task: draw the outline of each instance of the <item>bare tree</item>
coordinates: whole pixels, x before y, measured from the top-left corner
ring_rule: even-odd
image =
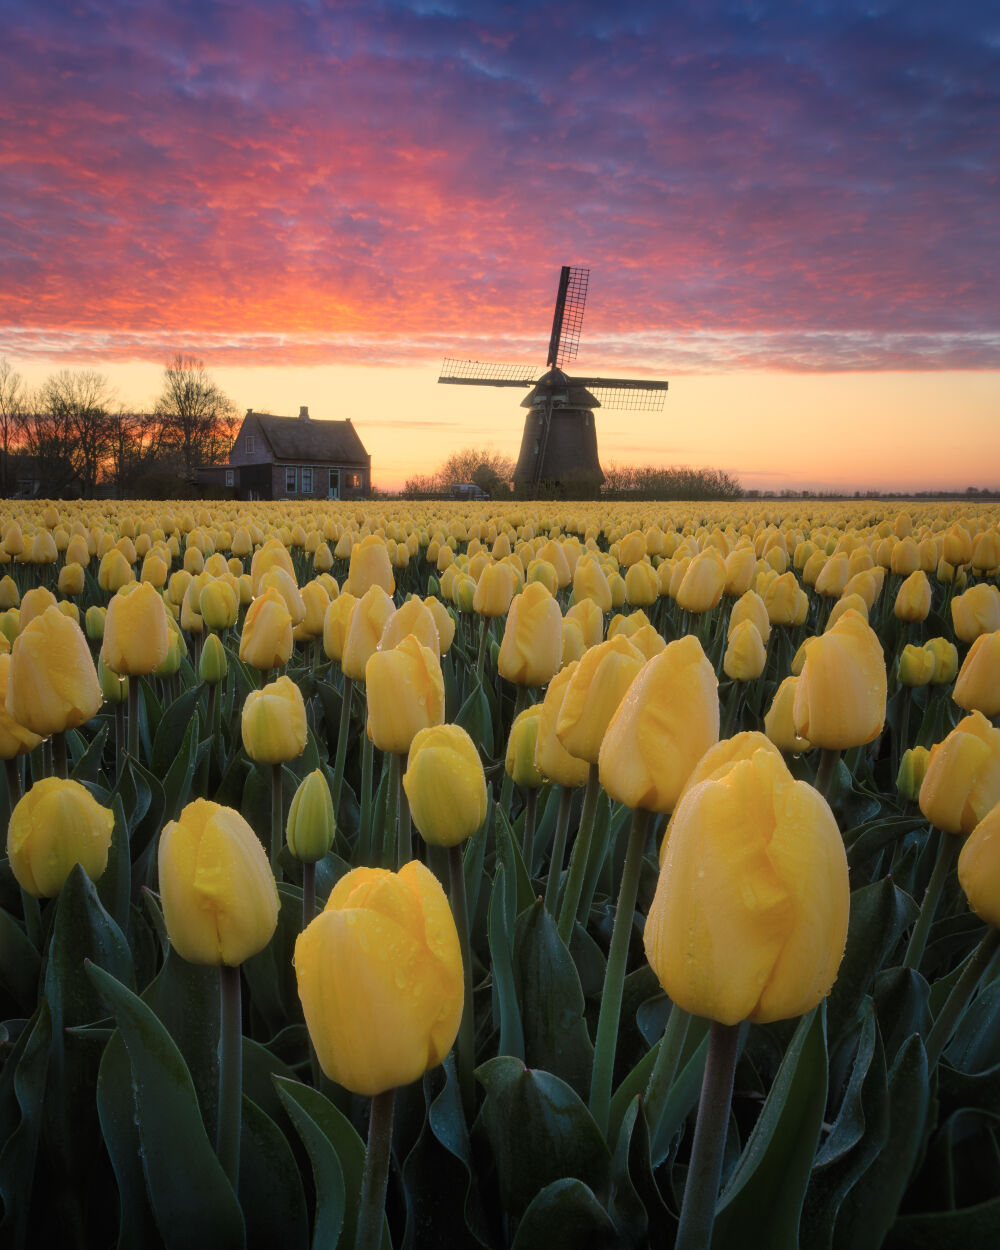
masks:
[[[161,442],[162,424],[157,418],[118,409],[108,414],[108,446],[107,479],[112,485],[118,498],[125,498],[150,470],[159,452]]]
[[[43,383],[39,396],[39,412],[33,416],[28,442],[36,445],[31,449],[46,462],[47,477],[60,491],[65,490],[74,477],[78,480],[83,497],[93,497],[108,451],[108,409],[114,397],[106,377],[94,370],[61,370]]]
[[[228,454],[239,425],[239,414],[231,401],[211,378],[201,360],[178,352],[167,364],[164,371],[163,389],[155,404],[155,414],[163,422],[163,440],[165,445],[179,452],[185,468],[190,473],[199,466],[219,460]]]
[[[464,482],[474,483],[487,492],[494,492],[498,484],[505,484],[512,479],[515,466],[513,459],[494,448],[478,448],[472,447],[453,452],[438,469],[436,474],[445,487],[453,483]]]
[[[0,469],[0,495],[7,496],[10,490],[10,457],[13,449],[19,445],[24,436],[24,424],[28,403],[27,392],[20,374],[16,372],[6,358],[0,358],[0,451],[2,458]]]

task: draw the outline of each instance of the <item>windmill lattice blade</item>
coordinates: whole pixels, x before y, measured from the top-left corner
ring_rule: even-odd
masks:
[[[449,358],[444,358],[438,383],[524,387],[532,384],[538,371],[530,366]]]
[[[593,378],[573,378],[574,384],[584,386],[594,394],[603,408],[632,411],[662,411],[666,392],[669,384],[665,381],[597,377]]]
[[[566,266],[562,268],[548,354],[547,363],[561,368],[564,364],[576,358],[578,349],[588,288],[590,269]]]

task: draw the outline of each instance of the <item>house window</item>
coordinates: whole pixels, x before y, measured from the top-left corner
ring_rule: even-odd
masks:
[[[254,451],[254,437],[251,435],[245,435],[245,452],[251,455]]]
[[[304,494],[311,494],[313,491],[313,471],[312,467],[303,467],[301,470],[301,492]]]
[[[234,486],[235,482],[235,474],[234,470],[225,470],[225,484],[228,488]]]
[[[347,486],[350,488],[356,488],[360,486],[360,475],[356,473],[349,473],[347,476]]]
[[[285,488],[286,494],[294,494],[297,490],[297,471],[295,467],[286,467],[286,477]]]

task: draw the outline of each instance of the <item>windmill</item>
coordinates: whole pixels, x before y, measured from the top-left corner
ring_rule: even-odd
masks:
[[[532,496],[555,493],[578,498],[596,495],[604,479],[598,457],[594,409],[602,407],[641,411],[662,411],[667,382],[635,379],[567,376],[562,367],[577,357],[590,271],[586,268],[562,266],[544,375],[536,379],[537,369],[527,366],[445,358],[438,382],[446,384],[532,388],[520,405],[528,410],[514,480],[519,492]]]

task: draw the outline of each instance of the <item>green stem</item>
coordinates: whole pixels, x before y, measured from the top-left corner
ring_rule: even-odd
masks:
[[[651,1128],[658,1123],[671,1089],[674,1083],[688,1033],[691,1015],[673,1003],[645,1092],[645,1101],[647,1121]]]
[[[505,770],[501,786],[500,809],[507,815],[510,809],[510,802],[513,789],[513,777]],[[513,731],[513,723],[528,704],[528,687],[518,686],[515,701],[510,733],[508,735],[507,747],[509,750],[510,735]]]
[[[240,1153],[242,1079],[242,1020],[240,967],[220,965],[219,1101],[216,1146],[217,1156],[234,1190],[238,1191]]]
[[[374,746],[366,730],[362,730],[362,752],[360,814],[360,838],[363,855],[359,862],[371,866],[375,858],[372,846],[372,790],[374,759]]]
[[[961,838],[939,830],[940,843],[931,877],[921,904],[920,912],[910,938],[902,966],[906,968],[918,969],[924,952],[931,927],[944,885],[961,847]]]
[[[448,847],[448,860],[451,903],[461,950],[464,981],[464,1006],[459,1029],[457,1051],[459,1081],[467,1122],[471,1125],[474,1109],[474,1085],[473,1080],[475,1032],[472,962],[465,885],[464,865],[461,844]]]
[[[343,780],[350,727],[350,717],[354,683],[352,678],[344,677],[342,695],[342,703],[336,750],[332,793],[334,812],[338,813]]]
[[[400,787],[400,770],[401,756],[396,753],[387,753],[388,777],[385,820],[381,833],[380,853],[382,866],[391,868],[398,852],[398,799]]]
[[[1000,946],[1000,931],[992,925],[967,962],[928,1034],[926,1045],[928,1070],[932,1071],[953,1032],[958,1019],[964,1010],[978,983]]]
[[[739,1045],[739,1025],[723,1025],[713,1020],[710,1025],[708,1049],[691,1156],[674,1250],[708,1250],[712,1237]]]
[[[64,779],[69,777],[67,748],[65,732],[57,732],[52,735],[54,770],[54,776]]]
[[[303,887],[302,927],[303,931],[315,917],[316,890],[315,885],[315,863],[303,863],[302,867]]]
[[[397,783],[397,870],[412,859],[412,840],[411,817],[408,801],[403,784],[403,779],[405,756],[399,755],[395,757],[397,761],[396,777]]]
[[[284,840],[282,776],[283,765],[279,762],[270,765],[271,803],[270,865],[276,879],[280,879],[280,854]]]
[[[571,855],[569,873],[559,912],[558,925],[559,934],[568,948],[575,923],[589,857],[599,793],[599,770],[597,764],[590,764],[581,821]]]
[[[814,786],[824,798],[828,798],[841,752],[836,749],[822,748]]]
[[[550,860],[544,903],[545,909],[551,914],[555,914],[560,880],[562,872],[567,834],[573,796],[573,788],[561,785],[556,824]]]
[[[534,849],[534,838],[536,822],[537,790],[533,788],[528,788],[525,793],[525,804],[523,838],[522,846],[525,865],[530,878]]]
[[[596,1038],[589,1103],[590,1110],[603,1135],[607,1134],[617,1037],[630,938],[632,929],[640,874],[651,812],[641,809],[634,809],[606,970]]]
[[[115,707],[115,734],[116,756],[116,781],[120,780],[123,772],[124,764],[124,759],[127,749],[126,710],[125,702],[119,702]]]
[[[481,617],[480,635],[476,667],[477,678],[481,681],[483,676],[486,650],[490,633],[488,617]]]
[[[356,1229],[355,1250],[379,1250],[381,1243],[390,1154],[395,1090],[389,1089],[373,1096],[370,1109],[369,1129]]]
[[[139,750],[139,679],[134,677],[129,680],[127,700],[128,707],[127,728],[128,753],[133,759],[138,760]]]

